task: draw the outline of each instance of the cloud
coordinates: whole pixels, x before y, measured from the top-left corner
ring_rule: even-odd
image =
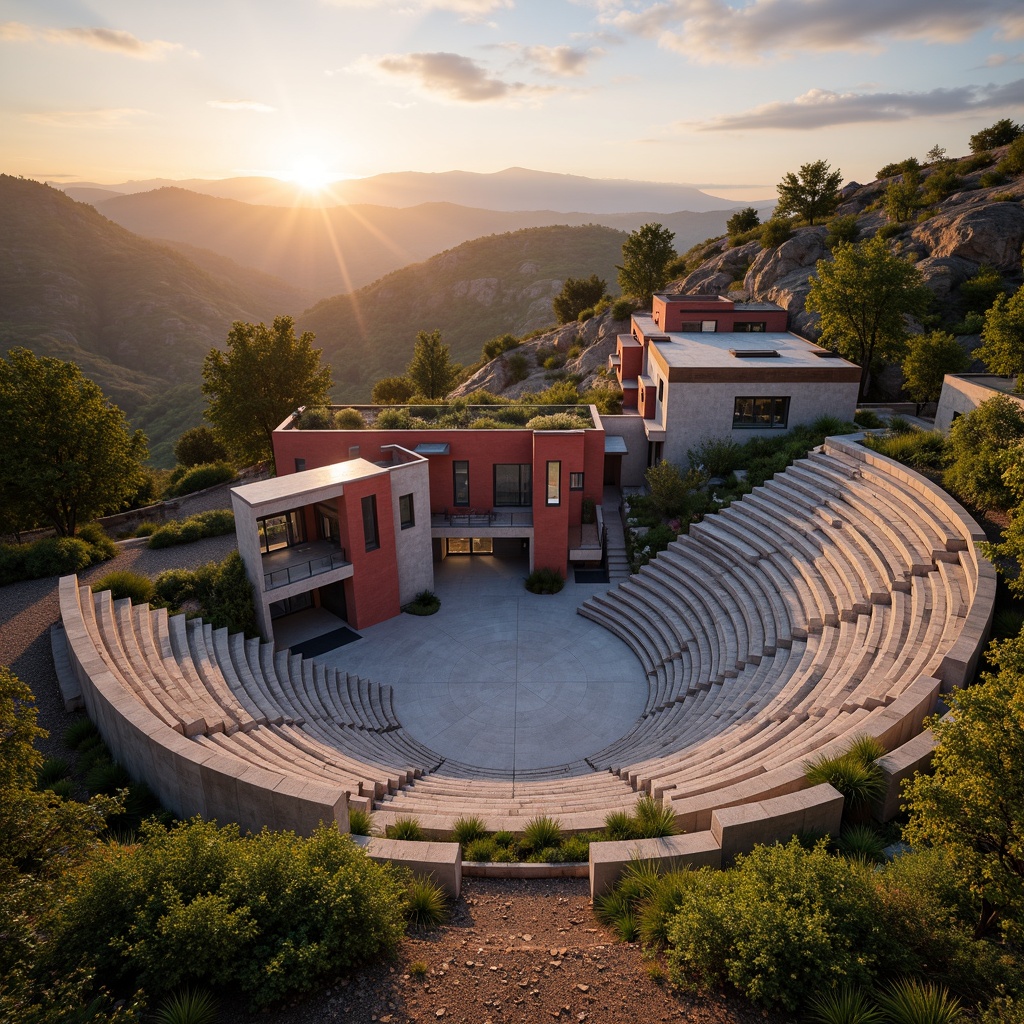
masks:
[[[1000,54],[1002,53],[989,56],[984,63],[984,67],[990,68],[1003,66],[1009,64],[1024,64],[1024,53],[1010,54]]]
[[[126,31],[104,28],[37,28],[18,22],[0,23],[0,41],[15,42],[41,41],[51,43],[81,46],[144,60],[155,60],[162,59],[172,52],[184,50],[183,45],[158,39],[145,41]]]
[[[656,39],[661,47],[679,52],[697,62],[749,62],[771,56],[784,56],[806,51],[819,52],[881,50],[885,41],[892,39],[911,39],[934,43],[960,43],[982,29],[994,29],[1008,38],[1024,38],[1024,19],[1019,0],[900,0],[755,0],[737,7],[729,0],[665,0],[639,8],[624,6],[623,0],[598,0],[599,18],[617,30]]]
[[[231,111],[248,111],[260,113],[274,113],[277,108],[255,100],[239,99],[232,100],[207,100],[207,105],[212,108]]]
[[[701,131],[731,131],[765,129],[809,130],[850,123],[898,122],[920,117],[932,117],[991,111],[1024,104],[1024,78],[999,86],[971,86],[946,89],[941,88],[921,93],[840,93],[815,88],[791,101],[767,103],[742,113],[726,115],[709,121],[690,123],[686,126]]]
[[[579,48],[563,45],[551,47],[542,45],[524,47],[514,46],[521,55],[522,61],[537,71],[558,77],[576,77],[585,73],[588,65],[593,59],[605,55],[605,50],[598,48]]]
[[[141,117],[149,116],[149,112],[138,108],[102,108],[93,110],[71,111],[51,111],[27,113],[23,116],[28,121],[46,126],[64,128],[114,129],[124,127]]]
[[[510,9],[514,7],[514,0],[325,0],[329,5],[352,8],[374,8],[387,7],[396,8],[405,13],[419,13],[434,10],[440,10],[454,13],[468,21],[478,21],[488,14],[501,9]]]
[[[443,52],[382,55],[378,57],[363,57],[353,65],[353,70],[375,73],[380,76],[412,79],[425,94],[465,103],[498,102],[536,99],[555,91],[554,87],[535,86],[520,82],[509,82],[490,74],[478,62],[459,54]]]

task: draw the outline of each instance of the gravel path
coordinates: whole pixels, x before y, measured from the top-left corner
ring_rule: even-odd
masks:
[[[534,1024],[555,1019],[570,1024],[615,1024],[687,1021],[699,1024],[781,1024],[782,1019],[755,1009],[743,999],[721,995],[695,996],[678,992],[665,980],[663,963],[645,958],[638,946],[618,943],[593,917],[586,880],[529,880],[465,879],[462,895],[447,926],[404,938],[394,961],[369,965],[294,1006],[253,1017],[243,1006],[222,1008],[222,1024],[244,1024],[255,1019],[281,1024],[316,1024],[336,1021],[389,1024],[436,1022],[448,1024]]]
[[[49,641],[49,629],[59,618],[57,576],[0,587],[0,665],[8,666],[35,694],[39,723],[50,734],[39,744],[46,757],[69,757],[60,739],[69,724],[81,717],[81,713],[66,713],[57,685]],[[219,560],[236,547],[234,534],[152,551],[142,543],[119,544],[120,552],[115,558],[83,571],[79,579],[86,582],[116,570],[130,570],[154,577],[167,568],[196,568],[212,560]],[[229,484],[183,500],[176,518],[185,518],[198,512],[216,508],[230,508]]]

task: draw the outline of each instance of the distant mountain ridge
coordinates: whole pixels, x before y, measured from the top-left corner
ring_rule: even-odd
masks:
[[[49,184],[70,192],[87,189],[132,195],[170,186],[258,205],[319,207],[348,204],[405,207],[441,202],[507,212],[546,210],[558,212],[625,213],[646,209],[661,214],[735,209],[748,203],[720,199],[689,184],[596,178],[513,167],[491,173],[452,171],[434,173],[406,171],[336,181],[320,192],[309,192],[296,184],[269,177],[238,177],[223,179],[155,179],[109,184],[81,181]],[[94,197],[77,195],[89,202]]]

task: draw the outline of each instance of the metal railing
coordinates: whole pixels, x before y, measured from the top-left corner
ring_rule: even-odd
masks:
[[[338,549],[331,553],[316,557],[304,562],[296,563],[264,574],[264,586],[266,591],[277,588],[351,564],[346,558],[344,549]]]

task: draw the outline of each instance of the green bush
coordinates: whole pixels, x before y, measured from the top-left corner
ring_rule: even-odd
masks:
[[[1018,176],[1024,173],[1024,136],[1018,136],[1010,145],[1004,157],[997,165],[997,170],[1007,175]]]
[[[631,298],[621,298],[613,302],[611,309],[611,315],[614,320],[619,321],[627,320],[636,309],[636,304]]]
[[[427,616],[435,614],[440,608],[441,604],[440,598],[430,590],[425,590],[416,594],[413,600],[401,609],[407,613],[419,616]]]
[[[855,986],[846,984],[814,994],[811,999],[807,1016],[813,1024],[883,1024],[882,1014],[863,990]]]
[[[234,480],[236,474],[233,466],[226,462],[218,462],[199,465],[190,468],[179,477],[176,472],[172,474],[167,492],[167,496],[182,496]]]
[[[61,758],[48,758],[41,765],[37,774],[37,788],[42,789],[50,788],[56,783],[66,778],[71,770],[68,762]]]
[[[435,927],[443,923],[448,914],[447,897],[444,890],[430,879],[415,877],[408,884],[408,899],[406,915],[411,925],[420,928]]]
[[[913,979],[904,979],[893,984],[877,996],[881,1012],[887,1024],[957,1024],[965,1018],[959,1000],[951,996],[945,988]]]
[[[68,893],[57,925],[55,971],[88,958],[101,981],[131,990],[140,985],[155,999],[188,984],[238,988],[259,1008],[295,997],[364,962],[388,955],[401,939],[407,896],[394,868],[373,862],[345,836],[329,826],[318,830],[307,840],[290,833],[263,832],[243,839],[236,825],[222,827],[196,819],[169,829],[152,820],[141,824],[140,841],[130,846],[100,847]]]
[[[535,594],[556,594],[564,588],[564,578],[558,570],[549,568],[539,568],[530,573],[526,579],[525,586],[528,591]]]
[[[705,437],[692,448],[687,450],[687,458],[690,466],[710,477],[726,477],[734,470],[739,467],[742,454],[742,447],[731,439],[716,437]]]
[[[679,910],[668,920],[668,961],[672,979],[687,989],[729,982],[755,1003],[781,1006],[793,1013],[814,994],[844,981],[856,984],[870,984],[880,951],[879,901],[868,870],[828,854],[823,842],[808,851],[794,838],[788,844],[757,847],[749,854],[738,857],[734,870],[715,874],[705,869],[693,875],[699,882],[681,890]]]
[[[675,835],[678,831],[675,820],[675,815],[671,807],[662,806],[652,795],[644,795],[638,799],[634,812],[636,823],[637,838],[657,838]]]
[[[527,358],[522,352],[515,352],[510,355],[506,355],[503,359],[505,365],[509,373],[510,382],[517,383],[525,379],[529,374],[529,366]]]
[[[476,838],[463,845],[462,852],[463,860],[471,862],[489,862],[493,860],[496,850],[496,844],[492,838]]]
[[[535,817],[528,821],[524,829],[521,844],[524,850],[536,852],[559,846],[562,839],[562,828],[559,820],[543,815]]]
[[[411,416],[407,410],[399,408],[393,409],[383,409],[377,413],[373,425],[373,429],[386,430],[402,430],[411,429],[413,425]]]
[[[805,777],[811,785],[828,783],[844,795],[844,809],[859,810],[882,798],[885,793],[885,781],[881,770],[875,762],[885,751],[875,740],[865,744],[855,740],[843,754],[831,756],[822,755],[805,764]]]
[[[1007,179],[1007,175],[997,168],[985,172],[980,176],[979,183],[982,188],[989,188],[998,186],[1004,184]]]
[[[425,835],[417,819],[411,816],[396,818],[391,825],[386,826],[385,833],[387,838],[398,840],[418,842],[425,841]]]
[[[489,361],[505,353],[518,347],[522,343],[516,336],[507,333],[490,340],[485,343],[482,349],[482,360]]]
[[[452,825],[452,841],[457,842],[464,847],[476,841],[484,838],[487,834],[486,823],[479,816],[463,816],[455,820]]]
[[[199,513],[182,520],[172,520],[159,527],[150,536],[148,546],[155,549],[167,547],[231,533],[234,529],[234,520],[233,511],[218,509]]]
[[[372,817],[370,813],[360,808],[349,808],[349,830],[351,834],[362,836],[370,836],[372,832]]]
[[[189,467],[227,461],[228,453],[217,436],[208,426],[197,426],[182,433],[176,442],[173,450],[176,463],[180,466]]]
[[[366,425],[365,420],[361,412],[353,408],[346,408],[336,411],[333,418],[333,424],[336,429],[343,430],[360,430],[364,429]]]
[[[1003,481],[1005,454],[1012,444],[1024,437],[1024,414],[1016,403],[1006,395],[997,395],[953,422],[949,436],[951,464],[945,475],[945,485],[964,500],[976,507],[1007,509],[1015,503],[1015,496]]]
[[[906,225],[894,222],[890,222],[880,226],[876,231],[876,235],[883,239],[889,239],[901,234],[907,229]]]
[[[63,735],[63,741],[66,747],[72,750],[77,750],[87,743],[93,742],[99,739],[99,731],[93,722],[87,718],[82,718],[68,726]]]
[[[149,537],[158,529],[160,524],[151,520],[146,520],[138,525],[134,531],[133,536],[137,538],[144,538]]]
[[[0,585],[26,580],[73,574],[99,562],[113,557],[118,549],[98,524],[92,523],[81,527],[76,537],[52,537],[21,545],[0,545]]]
[[[77,532],[78,539],[85,541],[92,549],[93,563],[113,558],[118,552],[117,546],[99,523],[92,522],[80,527]]]
[[[239,553],[233,550],[220,562],[210,562],[196,570],[171,569],[159,574],[154,582],[155,599],[173,610],[186,602],[196,602],[203,618],[215,628],[227,627],[230,632],[243,632],[250,637],[259,635],[256,625],[252,589]]]
[[[855,414],[854,421],[856,425],[866,430],[884,428],[885,423],[873,410],[867,409],[858,409]]]
[[[945,466],[949,458],[949,446],[944,436],[938,431],[912,431],[905,433],[891,433],[879,436],[872,436],[865,439],[866,446],[888,457],[896,460],[917,470],[937,470]]]
[[[834,251],[840,244],[855,242],[859,234],[859,227],[856,215],[851,214],[835,217],[829,222],[824,244],[830,251]]]
[[[930,204],[939,202],[958,191],[964,187],[964,181],[953,165],[938,168],[929,175],[924,184],[924,196],[926,203]]]
[[[111,590],[113,600],[119,600],[125,598],[130,598],[134,604],[145,604],[151,601],[154,595],[154,584],[147,576],[126,570],[122,570],[109,573],[92,582],[91,589],[95,594],[107,590]]]
[[[920,162],[914,157],[909,157],[904,160],[899,162],[894,162],[884,165],[876,174],[876,180],[879,180],[897,175],[920,170]]]
[[[984,314],[991,306],[997,297],[1006,291],[1002,277],[998,270],[991,265],[983,264],[974,275],[960,285],[959,294],[967,309],[972,312]]]
[[[331,410],[325,407],[306,408],[300,415],[295,425],[299,430],[323,430],[332,428],[333,422]]]
[[[773,217],[764,224],[760,232],[761,245],[765,248],[775,248],[791,238],[793,233],[792,222],[787,219]]]
[[[579,312],[576,318],[578,322],[582,323],[591,318],[595,315],[595,307],[587,307]]]
[[[605,835],[609,841],[619,841],[637,838],[635,817],[627,811],[615,811],[607,813],[604,824]]]
[[[873,828],[865,824],[852,824],[843,828],[836,842],[836,848],[843,856],[853,859],[858,859],[873,863],[882,863],[885,859],[885,852],[886,843]]]
[[[993,164],[995,159],[993,155],[986,150],[974,154],[957,162],[957,171],[962,174],[969,174],[989,166]]]
[[[215,1024],[217,1017],[216,1001],[209,992],[199,989],[186,988],[167,998],[154,1014],[155,1024]]]

